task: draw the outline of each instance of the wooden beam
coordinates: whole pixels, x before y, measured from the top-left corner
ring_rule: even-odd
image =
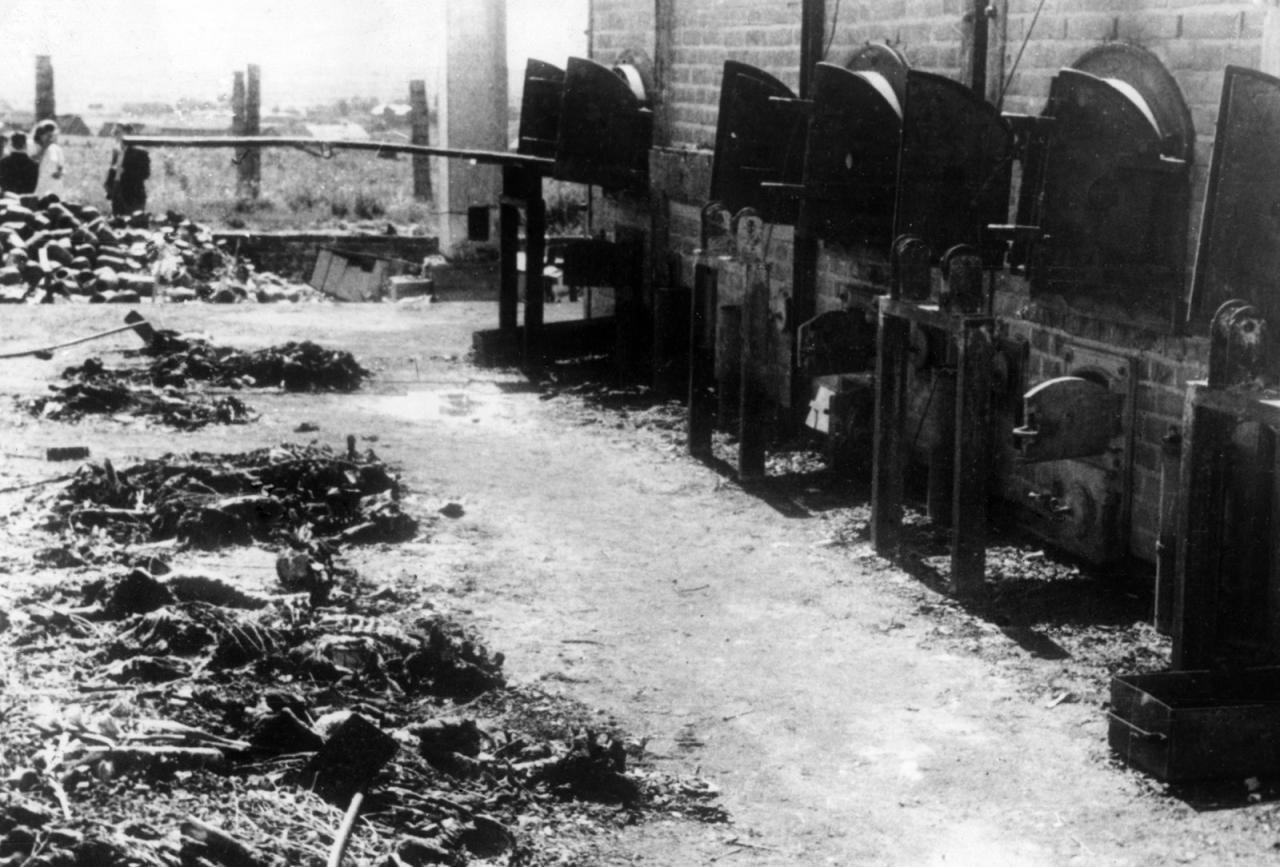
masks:
[[[739,481],[749,481],[762,478],[766,475],[766,455],[769,427],[768,419],[769,393],[763,370],[769,362],[770,290],[764,265],[756,264],[748,267],[747,283],[742,308],[741,366],[739,424]]]
[[[37,55],[36,60],[36,74],[34,114],[37,122],[48,119],[56,119],[56,105],[53,67],[50,55]]]
[[[971,13],[972,17],[972,50],[970,76],[970,87],[981,100],[986,98],[989,37],[989,19],[987,13],[988,0],[973,0]]]
[[[518,166],[504,166],[502,170],[503,180],[503,197],[500,204],[499,219],[499,330],[512,331],[518,327],[518,309],[519,305],[517,253],[519,240],[519,212],[516,202],[526,195],[526,173]]]
[[[231,102],[232,106],[232,116],[231,131],[234,136],[241,137],[245,136],[245,80],[243,71],[234,71],[233,76],[233,82]]]
[[[546,206],[542,194],[542,178],[535,173],[526,172],[528,189],[525,205],[526,209],[525,273],[524,362],[526,368],[541,368],[543,359],[541,343],[544,320],[544,297],[543,274],[546,246]]]
[[[689,375],[687,445],[689,453],[694,457],[707,458],[712,455],[712,437],[716,414],[716,400],[712,393],[714,382],[714,338],[716,302],[716,270],[705,264],[696,264],[694,272],[694,283],[690,307],[689,352]]]
[[[904,488],[905,452],[903,446],[910,323],[906,319],[889,314],[887,302],[882,301],[879,317],[875,388],[875,405],[873,451],[871,539],[876,552],[883,556],[895,556],[900,545]]]
[[[260,106],[261,99],[260,70],[256,64],[251,64],[247,67],[243,129],[245,137],[254,137],[259,135],[261,130],[260,119],[261,115]],[[261,182],[260,174],[261,156],[257,149],[244,149],[237,162],[238,178],[238,197],[257,200],[260,192]]]
[[[965,326],[959,333],[956,393],[954,478],[951,547],[951,591],[957,595],[972,595],[985,590],[985,562],[988,520],[991,432],[995,422],[992,413],[991,384],[994,350],[991,333],[984,327]]]
[[[409,84],[409,96],[411,111],[411,144],[425,146],[430,144],[429,123],[429,114],[425,84],[425,80],[412,80]],[[414,155],[412,159],[413,163],[414,198],[424,201],[429,200],[432,196],[431,167],[430,158],[424,155]]]
[[[1180,485],[1184,498],[1180,517],[1182,544],[1178,553],[1174,607],[1172,669],[1179,670],[1203,668],[1211,664],[1218,631],[1218,606],[1221,578],[1220,559],[1224,534],[1223,520],[1226,492],[1226,459],[1236,421],[1234,417],[1200,405],[1197,399],[1203,388],[1193,384],[1189,387],[1184,415],[1184,435]]]
[[[804,99],[812,98],[812,85],[816,63],[823,61],[826,11],[825,0],[801,0],[801,49],[799,80],[799,98]]]

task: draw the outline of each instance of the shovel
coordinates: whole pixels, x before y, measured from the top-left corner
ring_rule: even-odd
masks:
[[[326,863],[327,867],[340,867],[367,788],[385,764],[394,756],[398,749],[398,742],[361,715],[353,713],[333,730],[326,742],[302,770],[302,780],[327,801],[339,804],[349,798],[349,804]]]
[[[47,359],[57,350],[88,342],[133,329],[148,346],[153,345],[156,337],[155,330],[139,312],[131,310],[125,316],[125,325],[72,340],[43,347],[15,352],[0,354],[0,359],[6,359],[32,356]]]

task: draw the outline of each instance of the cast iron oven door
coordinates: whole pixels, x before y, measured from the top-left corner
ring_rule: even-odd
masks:
[[[570,58],[567,66],[553,176],[561,180],[598,185],[608,190],[644,190],[648,177],[648,155],[652,133],[652,114],[621,73],[586,59]]]
[[[550,158],[555,158],[565,77],[565,72],[558,67],[540,60],[530,58],[527,63],[523,87],[517,151],[522,154]]]
[[[1134,87],[1118,79],[1105,79],[1073,69],[1063,69],[1053,80],[1047,112],[1053,119],[1045,164],[1041,222],[1046,235],[1043,248],[1044,280],[1033,280],[1033,291],[1066,296],[1092,295],[1102,301],[1135,310],[1164,311],[1172,288],[1181,285],[1185,246],[1188,169],[1186,161],[1161,153],[1166,141],[1148,102]]]
[[[1280,325],[1280,295],[1276,291],[1280,273],[1280,79],[1244,68],[1227,67],[1211,164],[1190,306],[1196,321],[1202,321],[1225,300],[1239,297],[1253,306],[1264,321]]]
[[[720,202],[732,214],[748,206],[757,210],[766,222],[793,224],[796,218],[796,203],[794,198],[765,195],[761,183],[799,184],[801,177],[806,121],[792,91],[782,82],[760,69],[740,62],[729,60],[724,63],[711,182],[711,200]]]
[[[1105,453],[1112,439],[1120,432],[1123,397],[1104,386],[1084,378],[1069,376],[1049,380],[1034,387],[1025,394],[1024,425],[1015,430],[1024,462],[1039,462],[1093,456]]]
[[[877,247],[887,253],[892,240],[894,199],[902,124],[902,108],[888,78],[877,72],[853,71],[824,62],[815,66],[813,112],[804,165],[805,198],[800,220],[812,235],[828,242]]]
[[[982,247],[985,260],[994,265],[1004,252],[998,245],[983,246],[986,225],[1007,223],[1012,137],[1008,124],[994,108],[962,84],[934,74],[908,70],[907,77],[895,218],[894,236],[915,235],[927,244],[935,261],[948,249],[960,243]]]

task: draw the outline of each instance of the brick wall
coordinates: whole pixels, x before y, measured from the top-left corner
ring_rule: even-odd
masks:
[[[1038,0],[994,0],[988,94],[994,99],[1009,77],[1002,110],[1036,115],[1043,110],[1052,76],[1093,46],[1112,39],[1133,42],[1151,51],[1174,76],[1190,109],[1196,133],[1188,227],[1188,268],[1194,254],[1225,65],[1264,67],[1264,22],[1275,0],[1046,0],[1032,30]],[[753,63],[797,88],[800,50],[800,2],[796,0],[660,0],[672,12],[669,23],[655,20],[655,0],[593,0],[593,56],[606,63],[624,49],[638,47],[653,53],[659,23],[670,27],[671,60],[664,86],[670,120],[669,143],[673,148],[709,150],[713,144],[722,63],[728,58]],[[1160,441],[1169,427],[1180,423],[1185,382],[1204,376],[1207,351],[1204,340],[1172,337],[1158,330],[1061,311],[1043,310],[1031,303],[1023,281],[1008,278],[1002,284],[1002,318],[1010,332],[1025,336],[1031,345],[1033,383],[1067,371],[1063,348],[1075,338],[1118,347],[1137,359],[1138,380],[1132,549],[1142,559],[1154,559],[1158,506]],[[973,5],[967,0],[828,0],[828,61],[841,63],[868,41],[887,41],[903,52],[913,67],[959,79],[966,75],[970,47],[965,12]],[[852,284],[882,281],[888,268],[882,255],[831,248],[820,251],[818,311],[840,307]],[[680,255],[683,280],[688,280],[698,237],[698,208],[706,199],[686,190],[674,199],[667,190],[655,198],[669,251]],[[777,227],[771,256],[780,292],[790,289],[790,228]]]
[[[628,49],[641,48],[652,56],[655,30],[654,0],[590,0],[591,6],[590,28],[591,34],[590,56],[602,63],[611,63],[623,52]]]
[[[799,3],[758,0],[703,0],[699,3],[676,0],[674,12],[673,47],[674,58],[670,97],[673,104],[672,140],[674,144],[708,148],[713,146],[723,62],[730,59],[748,63],[773,73],[794,90],[798,87],[800,55],[800,28]]]

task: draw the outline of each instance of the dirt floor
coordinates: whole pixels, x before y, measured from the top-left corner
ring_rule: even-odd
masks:
[[[313,439],[342,448],[349,433],[396,468],[410,491],[405,508],[428,517],[450,502],[462,506],[411,543],[354,548],[347,557],[362,575],[408,587],[426,603],[473,626],[492,650],[503,652],[509,682],[581,702],[630,734],[651,768],[715,786],[730,823],[700,822],[668,812],[631,824],[605,824],[578,839],[563,864],[950,865],[1258,863],[1280,857],[1280,809],[1269,781],[1232,781],[1214,789],[1172,790],[1116,763],[1106,745],[1106,696],[1111,673],[1157,670],[1167,664],[1168,642],[1144,624],[1150,600],[1145,582],[1089,574],[1023,540],[1005,539],[992,553],[993,596],[983,604],[960,605],[939,590],[940,535],[916,525],[906,571],[874,556],[866,539],[867,502],[858,485],[829,477],[812,453],[795,447],[774,451],[767,481],[745,490],[732,477],[732,442],[721,438],[718,463],[695,462],[683,452],[680,409],[639,389],[601,386],[565,367],[535,382],[515,371],[476,368],[466,359],[473,330],[497,324],[493,304],[462,302],[367,305],[143,305],[139,309],[159,326],[207,333],[218,342],[248,349],[301,338],[352,351],[377,376],[356,394],[312,395],[255,392],[244,397],[262,416],[255,423],[182,432],[130,419],[92,418],[73,424],[34,419],[14,406],[4,417],[0,501],[11,541],[0,554],[3,608],[50,576],[31,565],[39,538],[30,512],[47,487],[15,489],[68,471],[42,460],[45,447],[81,445],[121,466],[172,451],[234,451]],[[119,306],[6,307],[0,354],[113,326],[124,312]],[[69,363],[138,344],[129,333],[55,354],[54,360],[0,360],[0,392],[17,398],[39,395]],[[251,547],[227,554],[182,552],[181,561],[259,587],[273,570],[274,553]],[[21,670],[7,672],[10,710],[33,693]],[[567,305],[553,305],[548,318],[573,315]]]

